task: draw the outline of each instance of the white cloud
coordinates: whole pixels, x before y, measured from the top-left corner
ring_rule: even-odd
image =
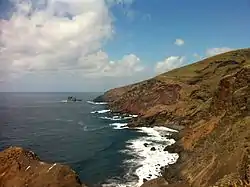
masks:
[[[115,61],[110,61],[108,65],[105,67],[104,72],[111,76],[129,76],[133,74],[133,73],[140,72],[144,70],[144,68],[141,64],[140,66],[140,60],[137,56],[133,54],[128,54],[130,55],[125,55],[122,59],[114,62]]]
[[[129,5],[134,4],[132,3],[136,0],[106,0],[107,3],[112,5],[117,4],[125,5]]]
[[[114,32],[112,21],[108,5],[105,0],[49,0],[44,4],[42,9],[34,9],[32,3],[27,1],[16,2],[16,10],[9,20],[0,20],[1,32],[0,49],[0,81],[9,76],[21,75],[28,72],[69,71],[80,71],[83,76],[125,76],[142,70],[139,58],[132,54],[124,56],[122,59],[115,62],[110,61],[108,55],[102,51],[103,43],[107,40],[111,38]],[[133,1],[121,1],[125,3],[129,3]]]
[[[178,46],[180,46],[184,45],[185,41],[184,40],[179,38],[180,39],[176,39],[174,44]]]
[[[206,50],[206,56],[209,57],[223,53],[230,51],[234,50],[233,49],[228,47],[224,47],[220,48],[211,48]]]
[[[158,62],[155,67],[155,72],[160,74],[161,73],[165,73],[163,72],[169,71],[173,69],[177,68],[183,65],[184,65],[185,61],[185,57],[181,56],[172,56],[168,57],[163,61]]]
[[[193,56],[194,57],[199,60],[203,58],[197,53],[194,53]]]
[[[141,62],[139,58],[135,55],[134,54],[124,55],[122,59],[120,60],[114,61],[110,61],[106,53],[105,53],[101,51],[91,57],[90,55],[89,58],[84,60],[91,62],[95,61],[96,64],[92,66],[92,70],[89,66],[88,70],[89,69],[87,76],[90,77],[94,77],[98,78],[103,77],[123,77],[130,76],[136,73],[140,72],[144,70],[144,67],[140,64]],[[99,66],[97,65],[101,65],[98,71],[96,71],[96,66]]]

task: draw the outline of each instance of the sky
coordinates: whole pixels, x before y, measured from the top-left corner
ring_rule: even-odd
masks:
[[[134,83],[200,60],[221,53],[241,48],[248,48],[250,43],[250,0],[212,0],[208,1],[194,0],[0,0],[0,91],[21,92],[102,92],[112,88]]]

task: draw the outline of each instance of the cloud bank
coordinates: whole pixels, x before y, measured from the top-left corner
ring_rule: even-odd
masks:
[[[227,47],[222,47],[220,48],[211,48],[206,50],[206,56],[209,57],[217,55],[223,53],[228,52],[234,50],[234,49]]]
[[[184,65],[185,61],[185,57],[181,56],[172,56],[168,57],[164,60],[156,63],[155,70],[155,72],[159,74],[162,73],[172,70],[181,66]]]
[[[80,71],[83,76],[89,77],[112,76],[127,76],[139,71],[144,70],[140,63],[140,59],[133,54],[125,55],[121,60],[111,61],[106,53],[102,49],[106,41],[112,38],[114,32],[112,16],[108,8],[114,3],[132,3],[132,1],[122,1],[88,0],[57,0],[37,1],[35,5],[33,1],[20,1],[16,0],[12,3],[16,6],[11,17],[6,20],[0,20],[1,31],[0,36],[0,60],[1,64],[0,69],[0,80],[33,72],[39,73],[42,72],[74,71],[75,70]]]

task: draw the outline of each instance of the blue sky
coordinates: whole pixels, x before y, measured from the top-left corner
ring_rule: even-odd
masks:
[[[250,1],[246,0],[240,1],[233,0],[221,1],[212,0],[208,1],[193,0],[189,1],[177,0],[137,0],[130,8],[136,12],[133,19],[128,19],[115,10],[113,12],[117,18],[115,25],[118,35],[106,46],[106,50],[117,59],[125,53],[135,53],[148,63],[152,63],[161,60],[167,56],[176,55],[188,55],[192,60],[192,54],[197,53],[204,55],[206,49],[210,48],[227,46],[233,48],[249,47],[250,37],[250,26],[249,22],[250,16]],[[181,38],[186,42],[181,48],[173,45],[175,38]],[[144,14],[150,14],[151,20],[145,20],[142,18]]]
[[[249,47],[250,39],[250,0],[237,0],[210,1],[190,0],[91,0],[51,0],[13,1],[12,5],[6,0],[0,0],[0,23],[2,40],[0,44],[0,60],[1,64],[0,71],[0,91],[104,91],[111,88],[139,81],[210,56],[236,49]],[[70,20],[66,15],[72,15]]]

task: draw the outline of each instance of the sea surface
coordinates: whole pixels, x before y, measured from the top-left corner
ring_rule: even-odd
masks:
[[[124,117],[120,114],[113,114],[107,107],[106,103],[98,103],[90,102],[102,93],[0,93],[0,151],[11,146],[20,146],[33,151],[44,161],[53,163],[56,162],[70,165],[79,175],[82,181],[93,186],[120,186],[125,187],[142,185],[144,179],[150,179],[155,178],[160,175],[160,168],[165,165],[173,163],[178,159],[178,155],[169,153],[163,150],[166,146],[174,143],[174,139],[167,139],[167,136],[172,133],[171,129],[161,127],[149,128],[142,127],[137,129],[131,130],[126,127],[127,122],[138,115],[131,114]],[[67,96],[76,96],[82,102],[67,102]],[[151,151],[153,146],[156,151]]]

